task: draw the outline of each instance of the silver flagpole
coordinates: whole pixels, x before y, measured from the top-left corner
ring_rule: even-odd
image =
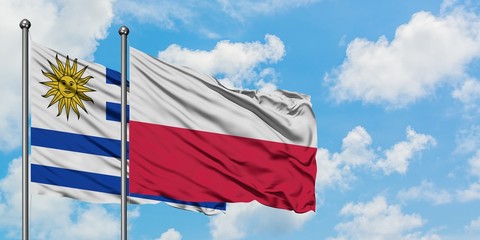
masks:
[[[28,158],[29,140],[28,118],[29,110],[29,60],[29,29],[31,25],[30,21],[27,19],[23,19],[19,25],[22,30],[22,240],[29,240],[29,156]]]
[[[126,154],[127,146],[127,117],[126,113],[127,105],[127,88],[126,84],[127,60],[127,37],[129,30],[126,26],[122,26],[119,30],[119,33],[121,37],[121,240],[127,240],[127,158]]]

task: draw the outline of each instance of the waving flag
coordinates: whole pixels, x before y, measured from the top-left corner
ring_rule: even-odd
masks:
[[[32,191],[41,194],[58,195],[95,203],[120,203],[120,176],[121,172],[120,151],[120,74],[101,65],[74,59],[32,42],[32,61],[31,65],[32,79],[30,88],[31,110],[31,178]],[[129,199],[130,203],[156,203],[160,201],[168,202],[172,205],[180,208],[201,211],[207,214],[213,214],[225,209],[225,203],[199,203],[187,202],[153,196],[131,194]]]
[[[135,193],[161,196],[189,201],[202,201],[249,202],[253,200],[272,207],[293,210],[300,213],[315,210],[316,142],[316,125],[309,97],[301,94],[284,91],[276,91],[270,94],[251,91],[230,90],[224,87],[211,77],[198,73],[187,68],[172,66],[130,47],[131,98],[130,143],[130,192]]]

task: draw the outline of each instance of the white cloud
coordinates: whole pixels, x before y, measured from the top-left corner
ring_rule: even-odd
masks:
[[[139,1],[125,0],[118,0],[115,5],[115,10],[117,13],[125,18],[131,16],[141,22],[151,22],[168,29],[175,28],[177,22],[186,23],[191,22],[196,17],[195,8],[193,8],[192,4],[200,5],[200,2],[184,1],[180,2],[167,0],[143,0]]]
[[[127,215],[130,221],[131,220],[136,219],[140,217],[140,208],[141,207],[137,206],[136,207],[132,209],[127,212]]]
[[[10,165],[8,169],[7,176],[0,180],[0,216],[2,216],[0,219],[0,227],[4,226],[7,227],[14,227],[16,228],[21,227],[21,210],[22,206],[21,173],[21,158],[13,160]]]
[[[86,204],[82,204],[67,198],[31,195],[31,210],[30,229],[32,238],[39,239],[115,239],[119,237],[119,222],[118,217],[111,214],[103,207],[96,205]],[[16,238],[20,237],[21,221],[21,159],[19,158],[12,161],[9,167],[7,176],[0,180],[0,217],[0,228],[6,230],[12,238]]]
[[[480,234],[480,217],[478,218],[473,220],[466,226],[465,227],[466,232],[470,232],[469,233],[475,232]]]
[[[370,149],[368,149],[372,142],[371,136],[367,132],[363,127],[357,126],[347,134],[347,135],[342,141],[342,151],[339,155],[343,162],[353,167],[358,166],[366,165],[370,165],[374,161],[375,157],[375,153]]]
[[[421,239],[421,234],[411,231],[422,226],[425,224],[425,220],[417,214],[403,214],[399,205],[389,205],[383,196],[377,196],[372,201],[365,203],[348,203],[340,210],[340,215],[353,218],[349,221],[343,222],[336,225],[335,229],[338,233],[337,238],[329,238],[332,239],[367,239],[371,240],[380,239],[413,239],[413,235],[417,237],[414,239]]]
[[[33,230],[34,235],[41,236],[45,239],[84,239],[88,240],[99,239],[119,239],[119,226],[120,224],[117,217],[113,216],[103,207],[96,205],[91,205],[84,207],[74,206],[77,205],[72,203],[73,207],[69,208],[69,212],[59,212],[55,210],[56,206],[55,205],[51,205],[49,211],[50,214],[45,215],[38,219],[39,222],[34,222],[33,224],[37,225]],[[60,216],[66,222],[57,222],[52,225],[51,218],[58,218],[59,214],[67,216]],[[44,199],[43,204],[51,204],[53,197]],[[36,214],[34,210],[32,214]],[[69,200],[62,200],[65,202]],[[33,203],[34,206],[37,203]],[[75,217],[72,216],[73,213]]]
[[[450,233],[443,234],[441,239],[455,240],[459,239],[464,240],[478,240],[480,235],[480,217],[476,219],[471,220],[468,224],[463,227],[463,229],[456,229],[456,231],[450,231]]]
[[[476,125],[473,125],[468,128],[462,129],[457,132],[455,141],[457,146],[456,147],[455,152],[457,153],[461,153],[466,154],[474,152],[478,149],[480,149],[480,126]]]
[[[345,165],[341,159],[337,157],[331,157],[327,149],[320,148],[317,152],[316,158],[317,162],[317,166],[316,189],[320,191],[327,187],[337,185],[343,188],[347,188],[349,183],[354,180],[354,176],[350,169],[349,165]]]
[[[456,5],[457,7],[457,4],[458,0],[443,0],[443,1],[440,7],[440,11],[443,13],[444,13],[451,10],[455,8]]]
[[[471,173],[476,176],[480,178],[480,150],[477,150],[476,154],[473,156],[468,160],[470,168]]]
[[[390,108],[403,107],[429,95],[433,94],[438,86],[450,80],[456,81],[464,78],[467,65],[474,59],[480,57],[480,17],[472,13],[458,9],[454,9],[439,16],[435,16],[427,12],[419,12],[414,14],[409,22],[398,27],[393,40],[389,42],[384,35],[374,42],[361,38],[356,38],[348,45],[346,58],[341,66],[325,76],[325,80],[332,84],[331,91],[332,96],[336,101],[360,100],[366,103],[381,104]]]
[[[382,154],[386,156],[382,158],[380,153],[372,148],[372,138],[363,127],[357,126],[348,133],[346,137],[342,140],[342,152],[332,154],[326,149],[320,148],[317,152],[317,165],[322,167],[317,170],[317,188],[322,189],[329,186],[337,185],[344,188],[348,187],[349,183],[355,179],[353,170],[357,168],[364,168],[372,170],[381,170],[387,175],[396,172],[403,174],[407,172],[410,161],[416,156],[429,147],[435,145],[435,140],[432,136],[423,134],[418,134],[409,126],[406,130],[407,141],[402,141],[394,145]]]
[[[2,0],[0,4],[0,29],[2,29],[2,43],[0,47],[0,56],[9,56],[1,59],[0,63],[2,75],[0,93],[4,100],[0,106],[0,150],[10,150],[20,145],[21,101],[21,50],[21,30],[18,24],[24,18],[28,18],[32,24],[31,31],[31,40],[79,58],[91,59],[100,39],[105,38],[113,16],[112,7],[112,0],[65,1],[47,0],[32,1],[22,0]]]
[[[352,170],[357,167],[368,167],[372,165],[376,155],[369,147],[372,141],[371,137],[363,127],[357,126],[348,133],[346,137],[342,141],[342,152],[338,153],[333,153],[331,156],[328,150],[320,148],[317,153],[317,164],[319,166],[317,173],[317,188],[322,189],[328,186],[337,185],[343,188],[347,188],[349,183],[355,179]]]
[[[471,184],[468,189],[462,190],[458,190],[457,193],[457,197],[461,202],[465,202],[477,200],[480,200],[480,182],[476,182]]]
[[[477,108],[477,104],[480,99],[480,81],[470,78],[463,83],[461,87],[457,89],[452,92],[452,96],[462,102],[467,110],[474,110]]]
[[[245,18],[256,15],[267,15],[286,10],[307,5],[318,1],[320,0],[260,0],[262,1],[254,0],[241,1],[229,0],[216,0],[221,4],[224,11],[234,18],[243,21]]]
[[[379,160],[376,164],[376,167],[382,169],[387,175],[395,171],[402,174],[405,174],[408,168],[409,162],[413,157],[415,155],[419,153],[429,147],[436,145],[436,141],[432,136],[421,134],[416,133],[411,127],[407,127],[406,133],[407,137],[407,141],[403,141],[394,145],[393,147],[387,150],[385,154],[387,158]]]
[[[274,69],[259,69],[258,65],[263,64],[275,63],[280,60],[285,54],[285,47],[282,41],[277,36],[271,35],[266,35],[264,44],[259,42],[233,43],[229,41],[219,41],[211,51],[193,50],[181,47],[175,44],[171,45],[166,49],[158,54],[159,58],[173,64],[187,66],[209,75],[220,76],[220,80],[224,85],[240,88],[245,84],[250,84],[256,82],[264,85],[271,82],[268,86],[270,89],[276,80]]]
[[[480,200],[480,150],[477,149],[474,155],[468,159],[468,172],[479,179],[475,182],[471,183],[469,187],[466,189],[461,190],[457,190],[457,196],[458,200],[462,202],[466,202]],[[466,153],[471,151],[469,150],[474,150],[470,147],[477,145],[479,139],[473,140],[471,136],[465,138],[466,140],[461,141],[463,145],[460,145],[463,153],[467,149]],[[456,149],[459,149],[458,145]],[[478,134],[479,132],[475,133]]]
[[[429,233],[423,234],[419,232],[415,232],[417,233],[412,233],[407,235],[402,239],[405,240],[439,240],[443,239],[442,237],[435,233]]]
[[[158,240],[181,240],[182,238],[182,237],[181,233],[177,231],[173,228],[170,228],[165,232],[161,234],[160,238],[155,239]]]
[[[439,205],[449,203],[453,200],[451,196],[446,190],[436,190],[434,184],[428,181],[424,181],[418,186],[412,187],[408,189],[403,189],[397,193],[397,198],[402,201],[417,200],[422,200],[426,201],[431,202],[435,205]]]
[[[132,17],[138,21],[144,23],[151,23],[166,29],[174,30],[178,30],[179,26],[184,27],[198,33],[207,38],[213,39],[217,39],[221,37],[220,33],[212,29],[222,26],[228,26],[231,28],[227,32],[233,29],[241,29],[246,21],[252,17],[264,15],[271,15],[291,9],[308,5],[320,0],[270,0],[254,1],[250,0],[246,1],[235,1],[225,0],[209,1],[187,0],[180,1],[170,0],[117,0],[115,6],[115,11],[120,17],[122,21],[126,21]],[[224,18],[219,22],[219,17]]]
[[[251,234],[253,235],[260,234],[279,235],[296,230],[302,227],[304,223],[313,218],[314,214],[313,212],[299,214],[289,211],[267,207],[254,201],[250,203],[237,203],[228,205],[228,212],[225,214],[212,217],[210,221],[210,231],[213,239],[230,240],[246,239]]]

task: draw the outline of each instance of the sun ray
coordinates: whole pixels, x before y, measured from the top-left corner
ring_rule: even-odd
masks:
[[[93,102],[93,98],[92,100],[91,98],[87,96],[83,93],[79,92],[81,93],[78,93],[79,98],[85,101],[89,101]]]
[[[78,95],[77,95],[72,98],[75,102],[75,103],[81,107],[84,111],[88,113],[88,112],[85,107],[83,103],[80,99]]]
[[[71,105],[71,98],[64,98],[65,102],[65,106],[67,121],[69,118],[70,109]]]
[[[48,97],[54,95],[58,93],[58,90],[56,89],[51,89],[44,95],[41,96],[44,97]]]
[[[61,93],[59,92],[57,92],[55,96],[51,101],[48,107],[49,107],[54,104],[61,99],[63,99],[63,97]]]
[[[69,57],[70,56],[67,56],[65,64],[65,75],[67,76],[71,76],[70,62]]]
[[[43,75],[47,77],[53,81],[56,82],[54,81],[58,81],[58,77],[57,79],[56,75],[53,74],[48,72],[45,72],[42,70]]]
[[[59,60],[58,55],[57,53],[56,58],[56,60],[59,71],[63,73],[65,72],[64,70],[64,66],[62,62]]]
[[[84,86],[78,85],[77,87],[77,91],[80,92],[89,92],[96,91],[92,89]]]
[[[48,61],[50,65],[50,66],[57,78],[58,79],[60,79],[63,75],[63,71],[61,71],[54,66],[50,61]]]
[[[73,62],[73,65],[71,70],[71,74],[70,74],[71,76],[75,74],[77,69],[77,59],[75,58]],[[76,80],[75,77],[74,80]]]
[[[77,80],[78,84],[82,85],[84,84],[80,84],[78,80],[81,80],[80,75],[81,77],[87,68],[87,66],[85,67],[76,73],[71,77],[76,80]]]
[[[58,112],[57,116],[61,116],[60,115],[62,112],[63,108],[65,104],[65,98],[61,98],[58,104]]]
[[[94,103],[93,99],[85,94],[87,92],[95,92],[95,90],[85,85],[89,80],[93,78],[92,76],[88,76],[82,77],[89,66],[86,66],[77,72],[78,66],[78,62],[76,58],[71,62],[69,56],[65,57],[65,64],[59,59],[57,53],[56,58],[57,66],[47,60],[52,71],[50,72],[41,70],[43,75],[51,81],[41,82],[40,83],[50,88],[42,97],[47,98],[53,96],[47,108],[57,103],[57,108],[58,110],[57,117],[61,115],[64,108],[67,121],[69,121],[70,111],[73,111],[77,116],[79,120],[81,116],[78,106],[84,110],[88,114],[87,109],[83,101],[88,101]]]
[[[58,82],[58,81],[56,82],[42,82],[40,83],[55,89],[59,89]]]
[[[87,76],[89,77],[81,78],[78,80],[78,84],[83,86],[84,85],[92,78],[94,77],[91,76]]]
[[[72,109],[76,114],[79,120],[80,117],[80,114],[77,107],[77,104],[72,104],[71,103]],[[73,99],[72,100],[73,102]]]

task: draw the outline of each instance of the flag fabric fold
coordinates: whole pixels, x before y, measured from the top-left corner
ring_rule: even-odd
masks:
[[[280,90],[268,93],[227,89],[212,77],[194,71],[188,68],[170,65],[130,47],[130,74],[131,78],[130,93],[131,108],[130,123],[130,189],[131,193],[154,195],[191,201],[224,202],[249,202],[254,200],[271,207],[293,210],[299,213],[315,210],[316,142],[316,125],[309,97],[302,94]]]
[[[30,84],[31,118],[31,187],[33,193],[62,196],[94,203],[120,203],[120,172],[120,73],[98,64],[75,59],[33,42],[31,46],[31,72],[32,80]],[[164,201],[175,207],[203,212],[207,214],[214,214],[225,210],[225,203],[202,203],[182,201],[156,196],[130,194],[129,203],[156,203]]]

